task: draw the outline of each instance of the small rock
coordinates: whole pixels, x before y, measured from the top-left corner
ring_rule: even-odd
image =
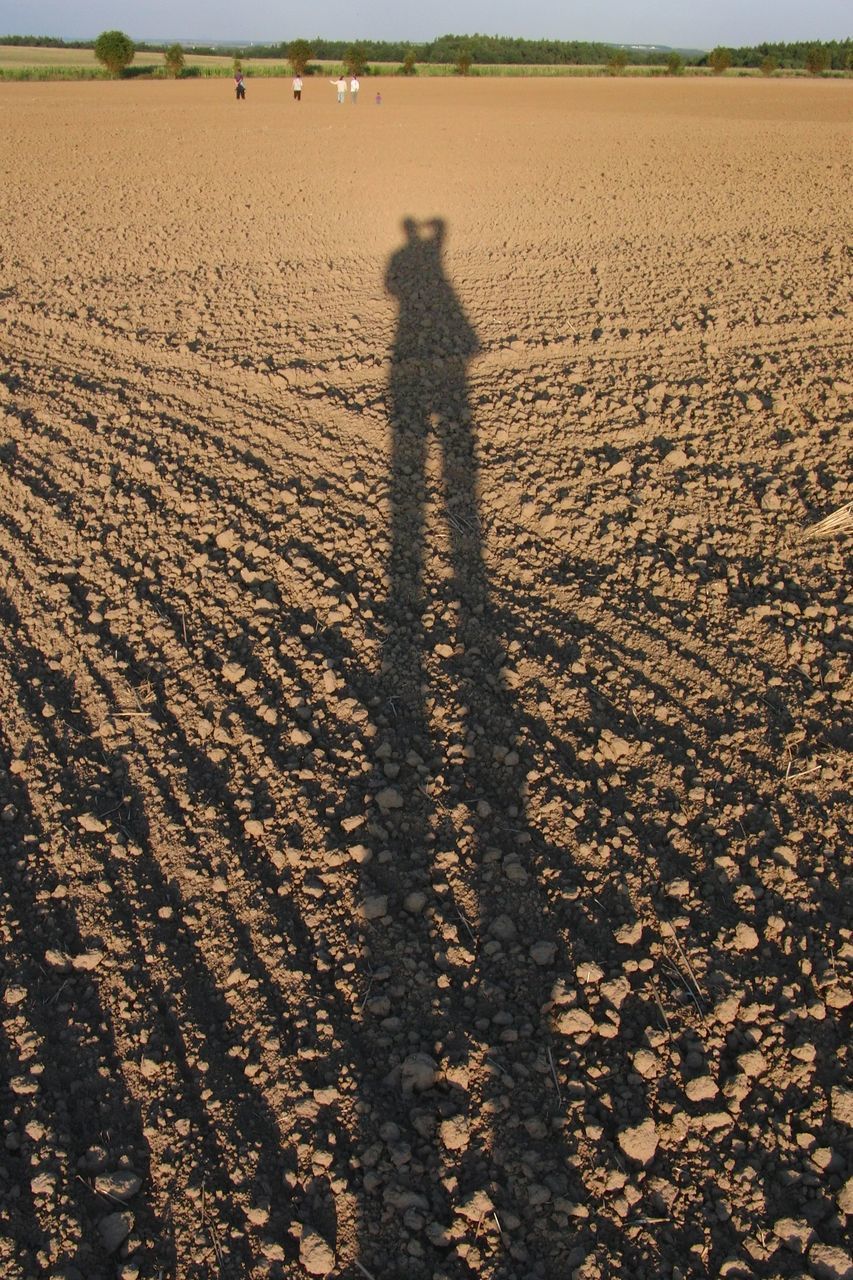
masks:
[[[734,1122],[731,1114],[726,1111],[709,1112],[701,1117],[701,1124],[703,1129],[707,1132],[716,1132],[725,1129],[731,1128]]]
[[[840,1211],[849,1216],[853,1216],[853,1177],[849,1177],[841,1189],[838,1196],[838,1206]]]
[[[714,1012],[716,1017],[722,1026],[727,1026],[733,1025],[737,1018],[740,1006],[740,1002],[737,996],[731,995],[720,1000],[716,1006]]]
[[[483,1190],[477,1190],[470,1195],[457,1206],[456,1212],[470,1222],[479,1224],[490,1214],[494,1211],[494,1205],[487,1192]]]
[[[106,825],[102,820],[92,813],[85,813],[78,818],[79,825],[87,832],[98,833],[102,832],[106,830]]]
[[[125,1210],[110,1214],[101,1220],[98,1226],[98,1231],[103,1245],[107,1252],[113,1253],[121,1246],[134,1226],[134,1215],[129,1211]]]
[[[19,1005],[27,998],[27,988],[19,985],[11,985],[5,989],[4,996],[4,1003],[12,1007]]]
[[[622,760],[630,754],[631,748],[630,743],[624,739],[616,736],[610,736],[606,737],[602,737],[598,744],[599,750],[605,759],[615,762]]]
[[[633,1054],[632,1062],[635,1071],[644,1079],[652,1079],[658,1076],[661,1070],[661,1062],[657,1055],[648,1049],[640,1049]]]
[[[808,1222],[803,1219],[782,1218],[776,1221],[772,1226],[773,1233],[785,1246],[794,1252],[803,1253],[814,1238],[814,1234]]]
[[[574,1036],[590,1033],[595,1025],[591,1016],[583,1010],[578,1008],[571,1008],[558,1014],[555,1020],[555,1028],[558,1033],[569,1036]]]
[[[808,1258],[809,1264],[817,1280],[853,1280],[853,1260],[850,1253],[839,1246],[817,1243],[808,1250]]]
[[[590,962],[585,962],[577,966],[576,971],[576,976],[579,983],[589,985],[597,984],[603,980],[604,976],[604,971],[598,964]]]
[[[718,1086],[712,1078],[706,1075],[691,1080],[687,1083],[685,1091],[689,1099],[694,1102],[710,1101],[718,1095]]]
[[[129,1200],[138,1192],[142,1184],[142,1180],[133,1170],[119,1170],[114,1172],[99,1175],[95,1180],[95,1189],[102,1194],[121,1201]]]
[[[92,971],[98,967],[104,958],[104,952],[100,950],[93,950],[76,956],[71,960],[72,968],[76,971],[88,972]]]
[[[621,1149],[628,1158],[645,1166],[651,1163],[657,1150],[658,1140],[655,1125],[651,1118],[647,1118],[641,1124],[624,1129],[618,1136],[618,1142]]]
[[[629,981],[626,977],[622,976],[601,984],[600,989],[601,995],[612,1004],[614,1008],[619,1009],[631,992],[631,986]]]
[[[327,1276],[335,1266],[336,1257],[334,1251],[325,1239],[314,1230],[304,1226],[301,1233],[299,1253],[300,1262],[309,1275],[318,1276]]]
[[[403,905],[405,910],[412,915],[419,915],[423,910],[427,901],[427,895],[422,891],[412,891],[405,897]]]
[[[457,1115],[443,1121],[439,1128],[439,1135],[442,1143],[446,1149],[454,1151],[465,1150],[469,1144],[469,1128],[467,1120],[462,1116]]]
[[[488,931],[491,936],[502,942],[510,942],[516,937],[516,927],[513,921],[506,915],[500,915],[491,924]]]
[[[688,462],[688,457],[683,449],[676,447],[671,450],[664,456],[663,461],[664,465],[671,469],[678,469],[686,466]]]
[[[541,967],[547,967],[553,963],[556,952],[556,944],[545,940],[540,940],[532,945],[529,952],[531,958],[535,964]]]
[[[383,894],[366,897],[362,902],[358,908],[358,914],[361,919],[367,921],[378,919],[386,915],[388,910],[388,896]]]
[[[732,943],[734,950],[741,952],[753,951],[758,947],[760,939],[755,929],[751,926],[742,922],[737,925]]]
[[[831,1111],[834,1119],[848,1126],[853,1127],[853,1090],[847,1089],[838,1086],[832,1089],[831,1098]]]
[[[396,787],[386,787],[377,792],[376,797],[377,806],[384,812],[388,812],[394,810],[400,810],[403,806],[403,798],[401,793]]]
[[[768,1068],[767,1060],[759,1050],[751,1050],[738,1056],[737,1060],[739,1068],[748,1078],[757,1079],[763,1076]]]
[[[410,1094],[414,1092],[422,1092],[431,1088],[435,1083],[438,1077],[437,1065],[433,1059],[424,1053],[415,1053],[406,1058],[402,1064],[401,1071],[401,1084],[404,1094]]]

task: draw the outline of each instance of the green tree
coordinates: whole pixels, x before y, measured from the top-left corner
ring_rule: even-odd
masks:
[[[732,55],[730,49],[723,47],[715,47],[708,56],[708,63],[715,75],[721,75],[731,66],[732,60]]]
[[[286,54],[294,76],[304,76],[313,53],[312,47],[308,41],[303,39],[296,39],[288,44]]]
[[[777,69],[778,65],[776,59],[772,56],[767,56],[760,62],[760,69],[762,74],[766,77],[772,76]]]
[[[164,54],[164,63],[167,74],[174,78],[179,78],[183,71],[185,63],[185,57],[183,49],[179,43],[176,43],[167,48]]]
[[[343,61],[347,75],[358,77],[365,75],[367,70],[367,58],[364,46],[359,43],[348,46],[344,53]]]
[[[416,51],[412,48],[408,48],[405,53],[404,59],[400,69],[400,74],[410,76],[417,74],[416,62],[417,58]]]
[[[616,50],[606,64],[609,74],[616,76],[623,74],[628,62],[628,57],[625,50]]]
[[[684,67],[683,59],[679,53],[673,51],[668,55],[666,63],[667,71],[667,75],[674,76],[682,74]]]
[[[133,41],[124,33],[118,30],[104,31],[97,38],[94,45],[94,53],[96,58],[108,71],[112,76],[118,76],[133,60],[135,49]]]
[[[810,75],[817,76],[823,75],[827,69],[829,62],[829,57],[826,50],[823,46],[815,44],[809,47],[806,54],[805,64],[806,68]]]
[[[454,67],[455,73],[466,77],[470,71],[472,63],[472,56],[468,46],[462,46],[458,51],[456,58]]]

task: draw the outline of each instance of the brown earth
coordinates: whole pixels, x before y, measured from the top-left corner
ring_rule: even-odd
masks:
[[[2,85],[5,358],[0,381],[0,837],[3,945],[0,1265],[8,1278],[375,1276],[375,1280],[850,1276],[851,1179],[848,534],[818,539],[811,526],[849,501],[849,83],[439,81],[365,83],[358,106],[337,107],[330,84],[310,81],[299,106],[284,82],[253,81],[241,106],[227,83]]]

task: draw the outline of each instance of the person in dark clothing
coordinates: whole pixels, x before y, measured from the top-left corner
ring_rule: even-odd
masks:
[[[244,100],[246,95],[244,74],[241,69],[235,72],[234,80],[235,78],[236,96],[238,101]]]

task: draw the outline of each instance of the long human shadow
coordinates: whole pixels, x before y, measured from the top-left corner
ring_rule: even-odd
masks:
[[[403,245],[389,260],[384,284],[399,306],[388,388],[391,433],[389,570],[383,615],[383,662],[376,688],[379,738],[374,751],[385,778],[377,778],[372,858],[362,872],[366,892],[395,898],[405,924],[365,925],[365,950],[375,971],[389,971],[390,1018],[372,1022],[369,1000],[359,1033],[362,1091],[397,1167],[384,1201],[407,1206],[428,1222],[419,1248],[432,1251],[431,1265],[470,1275],[484,1255],[519,1265],[549,1252],[536,1230],[530,1184],[550,1176],[554,1194],[579,1199],[583,1189],[570,1167],[558,1118],[561,1102],[550,1049],[549,1000],[556,973],[565,973],[567,957],[536,870],[537,840],[526,819],[524,793],[529,764],[524,758],[517,707],[501,676],[505,658],[484,555],[475,431],[467,371],[479,343],[444,269],[445,223],[405,220]],[[379,1246],[366,1179],[364,1256],[369,1264],[394,1246],[386,1210],[384,1240]]]

